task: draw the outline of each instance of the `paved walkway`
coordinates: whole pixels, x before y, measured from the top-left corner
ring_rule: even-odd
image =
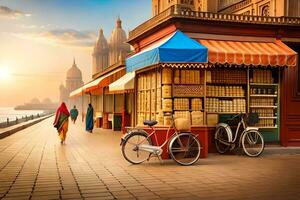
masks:
[[[206,159],[201,159],[196,165],[188,167],[179,166],[170,160],[162,164],[155,160],[139,165],[131,165],[122,158],[119,145],[120,133],[98,130],[91,134],[85,133],[80,123],[76,125],[70,124],[68,137],[65,145],[60,144],[55,130],[52,126],[53,117],[4,139],[0,140],[0,198],[7,199],[161,199],[253,199],[257,200],[280,199],[300,199],[300,155],[266,155],[255,159],[242,156],[229,155],[227,156],[211,155]]]

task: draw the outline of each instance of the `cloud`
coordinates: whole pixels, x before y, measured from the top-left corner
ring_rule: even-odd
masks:
[[[33,39],[39,41],[55,45],[71,46],[76,47],[89,47],[93,46],[97,38],[96,33],[87,31],[79,31],[71,29],[55,29],[57,30],[44,31],[40,32],[24,33],[18,33],[12,34],[18,37],[29,39]]]
[[[2,17],[15,19],[20,17],[22,16],[24,16],[28,17],[32,15],[30,14],[24,13],[18,10],[15,10],[5,6],[0,5],[0,18]]]

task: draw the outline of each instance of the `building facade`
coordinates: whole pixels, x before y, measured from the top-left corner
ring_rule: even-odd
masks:
[[[232,14],[254,15],[263,16],[274,16],[278,17],[282,16],[299,17],[300,15],[300,0],[152,0],[152,11],[153,17],[164,11],[172,6],[177,5],[182,7],[188,11],[216,12]]]

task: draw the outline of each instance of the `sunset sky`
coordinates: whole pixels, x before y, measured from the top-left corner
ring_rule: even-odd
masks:
[[[65,82],[66,70],[71,67],[74,57],[79,68],[82,70],[84,82],[88,82],[91,78],[92,60],[91,56],[92,52],[92,46],[95,42],[97,37],[98,30],[101,26],[104,30],[106,38],[108,39],[115,24],[115,20],[119,15],[123,22],[123,29],[127,32],[151,17],[151,0],[0,0],[0,89],[1,93],[0,100],[0,106],[14,106],[29,101],[35,96],[41,100],[47,97],[57,102],[59,95],[59,85]]]

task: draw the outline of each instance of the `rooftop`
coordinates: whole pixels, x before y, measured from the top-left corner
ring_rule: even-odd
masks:
[[[129,37],[128,41],[131,41],[140,36],[146,32],[159,25],[167,21],[172,18],[187,19],[191,19],[200,20],[208,22],[219,22],[247,24],[275,25],[280,26],[300,26],[300,17],[271,17],[263,16],[243,15],[220,13],[200,12],[196,11],[188,11],[177,5],[175,5],[150,19],[138,26],[133,30],[129,33]]]

